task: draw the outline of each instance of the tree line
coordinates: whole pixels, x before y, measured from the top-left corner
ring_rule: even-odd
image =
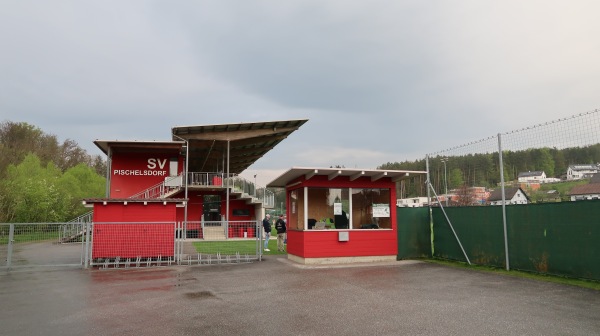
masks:
[[[103,197],[105,193],[105,179],[106,163],[100,155],[91,156],[73,140],[69,139],[59,142],[55,135],[47,134],[37,127],[23,122],[3,121],[0,125],[0,222],[60,222],[70,220],[87,211],[82,205],[81,200],[85,198]]]
[[[472,186],[492,188],[496,187],[500,181],[500,170],[498,153],[485,153],[445,157],[440,155],[429,158],[430,181],[437,192],[445,192],[446,180],[448,189],[458,189],[465,186]],[[547,177],[563,178],[566,173],[569,165],[580,164],[596,164],[600,162],[600,143],[588,146],[561,149],[553,148],[535,148],[517,151],[503,151],[504,178],[505,182],[518,180],[518,173],[532,171],[544,171]],[[426,195],[425,176],[420,176],[406,182],[400,186],[399,198],[422,196]],[[421,160],[387,163],[381,165],[377,169],[413,170],[422,171],[426,170],[426,159]]]

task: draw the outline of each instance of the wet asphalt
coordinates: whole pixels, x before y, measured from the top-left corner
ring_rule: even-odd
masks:
[[[162,267],[141,269],[43,270],[0,272],[0,335],[600,335],[600,291],[414,261],[382,263],[369,266],[311,267],[297,265],[284,258],[267,256],[264,261],[245,264]]]

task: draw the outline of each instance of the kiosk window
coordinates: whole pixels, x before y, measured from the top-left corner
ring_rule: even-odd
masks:
[[[352,189],[352,229],[374,229],[383,228],[390,229],[391,227],[390,208],[390,193],[389,189]]]

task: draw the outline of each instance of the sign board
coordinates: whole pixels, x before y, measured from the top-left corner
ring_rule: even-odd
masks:
[[[390,209],[389,204],[373,204],[373,217],[390,217]]]
[[[334,215],[342,215],[342,203],[334,203]]]

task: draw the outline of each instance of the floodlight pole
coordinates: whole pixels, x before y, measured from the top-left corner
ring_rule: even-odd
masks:
[[[448,161],[448,157],[445,157],[440,160],[443,162],[444,166],[444,171],[445,189],[445,199],[446,207],[448,207],[448,194],[447,181],[447,177],[446,162]]]

